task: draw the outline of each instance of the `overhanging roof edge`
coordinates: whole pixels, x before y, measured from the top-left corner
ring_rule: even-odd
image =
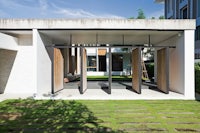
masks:
[[[151,29],[158,30],[194,30],[196,27],[196,21],[194,20],[189,19],[183,20],[171,20],[173,19],[168,20],[164,20],[154,19],[156,20],[150,19],[0,19],[0,29],[84,29],[111,29],[115,30],[116,29],[132,29],[153,30]]]

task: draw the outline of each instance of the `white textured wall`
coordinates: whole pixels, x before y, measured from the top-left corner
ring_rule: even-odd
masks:
[[[185,30],[184,35],[184,45],[185,43],[184,52],[184,74],[185,72],[184,79],[185,95],[187,99],[194,99],[195,95],[194,76],[195,78],[194,69],[194,30]]]
[[[51,71],[51,66],[52,64],[51,59],[48,53],[46,48],[44,47],[46,46],[50,44],[51,44],[51,40],[42,34],[40,34],[35,28],[33,31],[34,36],[34,40],[36,44],[36,48],[37,68],[37,94],[39,95],[43,95],[51,93],[52,80]],[[49,52],[51,53],[51,51],[49,48]]]
[[[0,33],[0,47],[1,49],[14,50],[18,50],[18,38],[13,37],[6,34]]]
[[[176,46],[176,48],[172,49],[170,49],[169,64],[169,82],[170,90],[180,93],[185,95],[185,99],[194,99],[194,93],[195,91],[194,82],[194,38],[194,30],[186,30],[179,35],[177,35],[159,44],[162,45],[167,45]]]
[[[19,39],[5,34],[0,33],[0,39],[1,37],[0,44],[0,48],[11,50],[17,50],[17,54],[11,71],[7,84],[5,89],[5,93],[35,93],[36,91],[35,85],[36,81],[36,76],[35,72],[36,69],[34,60],[35,52],[33,45],[27,46],[19,46],[18,43],[20,41],[20,37]]]

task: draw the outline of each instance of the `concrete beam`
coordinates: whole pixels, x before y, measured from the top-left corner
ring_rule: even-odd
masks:
[[[156,30],[183,30],[187,29],[188,30],[192,30],[196,28],[196,24],[195,20],[162,20],[154,19],[156,20],[150,19],[0,19],[0,29],[35,29],[33,28],[40,29],[143,29],[141,30],[146,29],[151,30],[149,29]]]

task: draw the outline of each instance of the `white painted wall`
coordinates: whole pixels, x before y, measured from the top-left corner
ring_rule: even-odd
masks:
[[[18,50],[18,38],[10,36],[6,34],[0,33],[0,39],[1,37],[0,42],[0,47],[1,49],[14,50]]]
[[[183,94],[184,94],[186,100],[187,99],[194,99],[195,88],[194,85],[194,40],[194,30],[186,30],[183,32],[178,36],[178,35],[171,38],[159,44],[162,45],[167,45],[176,46],[176,48],[174,49],[170,49],[170,53],[169,60],[170,61],[169,66],[169,82],[170,90]]]
[[[36,84],[36,69],[34,60],[35,52],[33,45],[27,46],[20,46],[18,42],[22,41],[19,39],[21,38],[17,38],[1,33],[0,34],[0,39],[1,37],[0,44],[0,48],[11,50],[16,50],[18,51],[16,56],[15,61],[12,68],[4,93],[36,93],[35,82]]]
[[[185,73],[184,78],[185,96],[188,99],[194,99],[195,95],[194,76],[195,78],[194,69],[194,33],[195,35],[194,30],[185,30],[184,35],[184,47],[185,45],[184,52],[184,67],[185,65],[184,73]]]
[[[51,93],[52,82],[51,67],[52,63],[51,60],[50,56],[51,56],[53,55],[51,54],[49,57],[49,55],[46,48],[44,47],[46,46],[50,44],[51,44],[51,40],[42,34],[39,33],[37,29],[34,29],[33,32],[34,36],[34,40],[36,44],[36,48],[37,72],[37,95],[46,95]],[[49,52],[52,53],[52,51],[51,51],[49,47]]]

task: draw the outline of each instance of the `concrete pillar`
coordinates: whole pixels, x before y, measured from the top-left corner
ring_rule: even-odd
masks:
[[[33,35],[33,41],[32,39],[33,43],[33,47],[35,51],[34,61],[35,63],[35,69],[36,67],[35,74],[35,79],[36,77],[34,87],[36,91],[36,94],[40,93],[39,92],[39,90],[37,88],[38,83],[37,76],[38,76],[37,73],[37,52],[38,54],[37,50],[38,51],[37,47],[38,39],[38,34],[39,34],[37,29],[33,29],[32,31]],[[51,87],[50,88],[51,90]]]
[[[109,49],[107,48],[106,61],[106,71],[108,75],[109,73]]]
[[[99,59],[98,52],[98,48],[96,48],[96,71],[99,72]]]
[[[109,83],[108,90],[108,94],[111,94],[112,78],[112,59],[111,46],[109,49]]]
[[[194,82],[195,84],[194,79],[195,76],[194,71],[194,30],[185,30],[184,33],[184,63],[184,85],[185,95],[186,99],[194,99],[195,97],[195,89]]]
[[[77,74],[80,74],[80,48],[77,48],[77,64],[76,62],[77,66]]]
[[[52,74],[53,66],[53,48],[51,47],[47,47],[45,46],[51,45],[51,40],[47,37],[39,33],[37,29],[33,29],[33,45],[35,49],[35,54],[36,70],[35,75],[36,73],[36,84],[35,84],[37,89],[37,93],[38,95],[42,95],[51,93],[51,92],[53,88],[53,82],[52,78],[53,78]]]
[[[157,82],[157,49],[155,47],[154,54],[154,82]]]

